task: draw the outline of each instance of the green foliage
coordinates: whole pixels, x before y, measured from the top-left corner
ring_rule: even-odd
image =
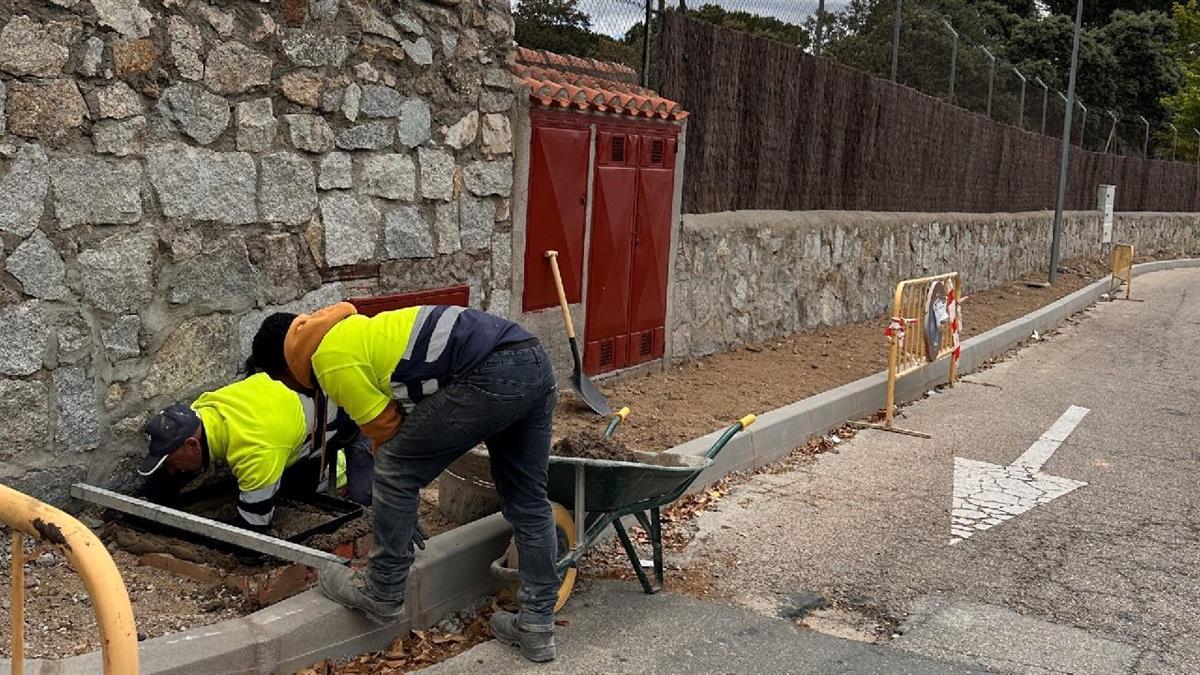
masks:
[[[1184,4],[1174,4],[1172,15],[1176,28],[1175,38],[1171,45],[1171,53],[1181,67],[1184,83],[1178,92],[1164,98],[1162,103],[1173,111],[1171,120],[1179,130],[1177,158],[1196,159],[1198,137],[1193,130],[1200,127],[1200,8],[1196,0],[1189,0]],[[1169,148],[1173,140],[1170,129],[1159,133],[1159,146]]]
[[[693,17],[717,25],[749,33],[756,36],[770,38],[790,45],[806,48],[811,44],[808,33],[803,27],[784,22],[776,18],[759,16],[742,11],[728,11],[715,4],[704,4],[697,10],[688,14]]]
[[[596,51],[601,37],[592,31],[590,17],[578,9],[577,0],[521,0],[513,10],[516,43],[526,47],[585,57],[590,57]]]
[[[1103,25],[1109,22],[1116,11],[1122,10],[1134,13],[1156,10],[1165,13],[1171,12],[1172,0],[1084,0],[1084,11],[1083,16],[1084,24],[1090,26]],[[1076,0],[1043,0],[1050,13],[1068,16],[1073,22],[1076,12]]]

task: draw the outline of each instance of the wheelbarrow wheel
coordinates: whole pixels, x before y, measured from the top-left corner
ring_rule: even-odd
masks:
[[[552,507],[557,541],[556,562],[561,559],[574,548],[576,541],[574,520],[570,511],[561,505],[552,501]],[[555,612],[560,611],[567,601],[572,592],[578,570],[574,567],[570,567],[564,574],[558,593],[558,597],[555,606]],[[519,569],[519,555],[514,541],[510,541],[506,554],[507,567],[514,570]],[[520,586],[520,581],[511,582],[508,589],[515,600]]]

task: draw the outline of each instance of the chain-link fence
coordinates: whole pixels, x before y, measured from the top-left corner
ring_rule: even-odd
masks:
[[[694,18],[781,42],[897,82],[995,120],[1054,137],[1061,137],[1066,106],[1065,93],[1003,60],[986,18],[970,3],[945,2],[938,0],[512,0],[519,45],[623,63],[637,69],[647,86],[655,86],[653,57],[660,34],[658,16],[665,10],[679,10]],[[1072,120],[1072,143],[1092,151],[1171,160],[1179,134],[1190,134],[1184,144],[1194,148],[1194,130],[1172,131],[1168,125],[1152,125],[1147,138],[1146,126],[1137,116],[1092,107],[1078,97]],[[1176,156],[1177,161],[1200,161],[1199,157]],[[651,42],[647,49],[647,26]]]

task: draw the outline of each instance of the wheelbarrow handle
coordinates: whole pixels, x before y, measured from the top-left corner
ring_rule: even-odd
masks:
[[[631,411],[629,407],[622,407],[621,409],[613,414],[607,427],[605,433],[605,437],[612,437],[619,425],[627,418]]]
[[[756,420],[755,414],[748,414],[728,427],[722,434],[705,455],[706,459],[714,459],[725,446],[736,434],[752,425]]]

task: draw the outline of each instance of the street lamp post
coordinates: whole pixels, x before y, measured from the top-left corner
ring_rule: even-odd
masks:
[[[996,58],[988,48],[981,46],[980,47],[990,61],[990,66],[988,84],[988,89],[986,107],[986,116],[990,119],[992,115],[992,108],[993,92],[996,63]]]
[[[1082,24],[1083,0],[1077,0],[1074,36],[1068,87],[1068,102],[1064,116],[1056,206],[1053,225],[1050,258],[1049,281],[1052,285],[1056,281],[1062,216],[1065,204],[1065,196],[1068,172],[1071,123],[1075,97],[1075,89]]]
[[[1049,88],[1038,75],[1035,79],[1036,83],[1043,88],[1043,102],[1040,133],[1045,134],[1046,128],[1046,119],[1048,100],[1048,94]]]

